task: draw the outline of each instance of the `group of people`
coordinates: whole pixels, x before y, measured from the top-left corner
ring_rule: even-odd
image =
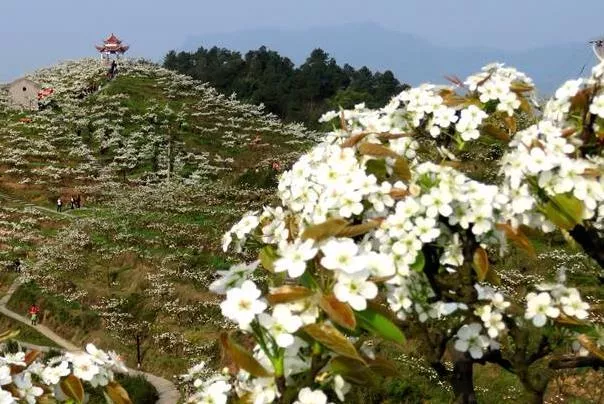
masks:
[[[78,195],[76,197],[72,196],[70,198],[70,209],[80,208],[81,206],[81,197],[82,196]],[[63,201],[61,197],[60,196],[57,200],[57,212],[62,212],[63,206]]]

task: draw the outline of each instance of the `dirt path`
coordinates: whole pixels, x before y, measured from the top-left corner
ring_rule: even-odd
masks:
[[[0,313],[24,324],[30,326],[40,333],[54,342],[66,351],[72,351],[76,352],[83,350],[61,337],[45,326],[40,324],[32,327],[30,320],[19,314],[9,310],[6,306],[12,295],[17,289],[22,281],[18,277],[13,283],[6,294],[0,300]],[[152,374],[128,368],[129,374],[142,375],[154,386],[159,396],[158,404],[177,404],[180,398],[180,393],[174,384],[170,381]],[[32,344],[23,343],[24,346],[45,351],[54,348],[34,345]]]
[[[0,199],[3,199],[13,203],[21,205],[25,207],[29,207],[34,209],[66,218],[76,218],[78,217],[68,214],[71,209],[63,207],[65,211],[59,212],[55,209],[30,203],[21,199],[15,197],[2,192],[0,192]]]

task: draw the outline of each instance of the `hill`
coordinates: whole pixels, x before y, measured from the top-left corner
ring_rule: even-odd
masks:
[[[104,66],[97,60],[85,60],[66,63],[32,73],[30,78],[55,91],[47,107],[38,112],[26,113],[9,110],[5,93],[0,99],[0,259],[6,269],[19,258],[28,280],[13,296],[8,306],[24,313],[33,300],[42,305],[44,322],[77,344],[91,340],[124,353],[131,365],[136,366],[136,346],[139,341],[146,369],[168,376],[184,371],[189,363],[215,349],[215,330],[225,324],[214,324],[215,298],[207,293],[206,284],[213,279],[208,272],[227,265],[218,243],[223,229],[246,210],[259,208],[267,201],[278,170],[271,164],[285,166],[313,141],[315,134],[296,124],[284,125],[261,109],[221,95],[206,85],[143,61],[124,61],[115,80],[107,81]],[[83,209],[69,209],[69,197],[82,195]],[[5,288],[17,275],[4,270],[0,280]],[[54,203],[60,195],[65,203],[63,212],[55,212]]]
[[[564,43],[523,50],[508,50],[480,47],[450,47],[436,44],[414,35],[385,28],[377,24],[367,23],[352,23],[299,30],[269,29],[256,29],[223,33],[213,33],[187,38],[182,45],[182,49],[193,51],[201,46],[208,47],[217,46],[244,52],[264,45],[289,57],[297,64],[303,63],[306,56],[315,48],[322,48],[341,63],[348,63],[355,67],[367,66],[376,70],[392,70],[397,77],[412,85],[430,81],[441,82],[444,75],[457,75],[461,77],[478,70],[485,64],[496,61],[503,61],[525,72],[536,81],[537,87],[546,93],[550,93],[566,80],[580,75],[583,65],[591,66],[595,61],[587,42],[590,38],[581,43]]]

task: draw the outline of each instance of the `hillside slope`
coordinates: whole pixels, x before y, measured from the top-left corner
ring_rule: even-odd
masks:
[[[29,113],[13,111],[7,108],[6,93],[0,99],[0,218],[0,260],[6,268],[19,258],[30,281],[17,290],[8,306],[24,313],[33,300],[39,302],[44,310],[44,322],[77,344],[92,340],[126,354],[131,365],[136,364],[136,339],[140,340],[145,368],[169,376],[182,371],[192,362],[215,351],[215,331],[225,325],[217,323],[216,299],[206,289],[216,269],[228,265],[220,250],[220,236],[225,228],[246,210],[260,208],[268,199],[278,171],[314,141],[315,134],[298,125],[285,125],[260,109],[220,95],[209,86],[142,61],[124,61],[115,80],[107,81],[104,67],[97,59],[66,63],[33,73],[30,77],[55,91],[45,110]],[[68,209],[70,195],[83,195],[83,209]],[[54,212],[54,202],[61,195],[66,207],[62,213]],[[16,275],[5,271],[0,278],[7,285]]]

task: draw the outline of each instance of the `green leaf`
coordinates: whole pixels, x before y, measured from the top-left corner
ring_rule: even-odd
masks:
[[[417,255],[416,259],[413,264],[410,265],[410,268],[417,272],[422,272],[424,268],[425,264],[425,257],[422,251],[419,251]]]
[[[72,399],[77,403],[82,403],[84,399],[84,388],[80,379],[74,375],[70,374],[62,380],[61,379],[60,385],[61,389],[66,396]]]
[[[353,344],[348,340],[349,339],[334,327],[325,323],[316,323],[305,326],[303,330],[314,339],[333,351],[343,356],[363,361]]]
[[[272,273],[274,272],[274,262],[278,257],[278,256],[273,246],[267,245],[260,250],[259,255],[259,259],[262,266],[268,271]]]
[[[583,218],[584,205],[580,200],[569,194],[559,194],[550,198],[549,201],[542,206],[542,211],[549,220],[557,226],[565,230],[570,230],[582,222]]]
[[[387,172],[386,163],[384,159],[371,159],[366,164],[366,170],[367,174],[373,174],[378,180],[378,182],[383,182],[387,177]]]
[[[271,375],[254,357],[241,346],[232,340],[227,333],[222,333],[220,338],[222,345],[229,356],[237,366],[245,370],[252,375],[258,377],[270,377]]]
[[[299,279],[300,279],[300,283],[307,288],[313,290],[319,290],[320,288],[317,282],[313,276],[311,275],[309,271],[305,271]]]
[[[394,363],[384,358],[377,357],[374,359],[367,359],[367,363],[370,370],[384,377],[397,377],[401,375]]]
[[[485,280],[492,284],[492,285],[499,286],[502,284],[501,279],[496,270],[492,268],[490,268],[487,273],[486,276]]]
[[[375,384],[374,376],[364,362],[351,358],[343,356],[336,356],[330,360],[329,365],[330,368],[333,373],[341,375],[347,382],[357,385],[362,385]]]
[[[355,312],[359,326],[376,335],[388,340],[401,344],[405,342],[405,337],[402,331],[392,321],[382,314],[370,308],[363,311],[359,311]]]
[[[334,236],[335,236],[349,224],[346,220],[339,218],[333,218],[327,220],[324,222],[307,228],[302,235],[302,240],[312,239],[318,241]]]

